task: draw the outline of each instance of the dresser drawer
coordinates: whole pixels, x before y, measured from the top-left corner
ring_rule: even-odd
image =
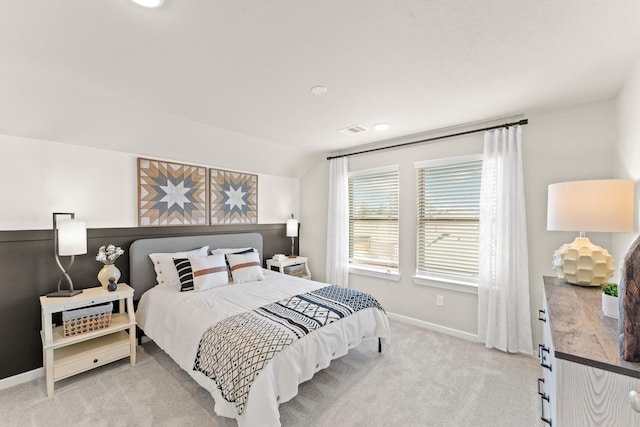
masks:
[[[640,414],[634,410],[629,400],[629,393],[633,390],[640,390],[640,379],[630,377],[569,361],[561,360],[561,366],[562,376],[559,391],[564,398],[561,404],[557,426],[566,427],[598,426],[617,427],[635,427],[640,426]]]

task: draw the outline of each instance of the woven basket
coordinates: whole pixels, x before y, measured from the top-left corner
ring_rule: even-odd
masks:
[[[89,332],[106,328],[110,326],[113,307],[113,302],[105,305],[101,305],[66,311],[63,312],[63,328],[65,337],[73,336]]]
[[[298,264],[292,266],[284,267],[284,272],[285,274],[297,277],[304,277],[305,275],[305,269],[303,264]]]

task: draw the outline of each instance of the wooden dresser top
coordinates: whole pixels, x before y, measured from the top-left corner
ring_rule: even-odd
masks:
[[[584,287],[569,284],[560,279],[544,276],[544,287],[547,311],[546,316],[551,332],[556,358],[567,360],[633,377],[640,378],[640,363],[633,363],[622,360],[619,355],[618,334],[618,320],[603,315],[602,311],[601,298],[602,291],[600,287]]]

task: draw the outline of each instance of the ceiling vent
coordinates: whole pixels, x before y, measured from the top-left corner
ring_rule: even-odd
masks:
[[[352,125],[348,127],[341,129],[338,131],[344,134],[351,135],[366,131],[367,130],[365,127],[355,124],[357,125]]]

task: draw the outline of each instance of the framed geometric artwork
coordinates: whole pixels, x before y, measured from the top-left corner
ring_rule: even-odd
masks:
[[[138,226],[207,225],[207,181],[206,168],[184,164],[142,158],[138,158]]]
[[[210,195],[210,225],[225,224],[257,224],[258,175],[230,171],[210,168],[209,173]]]

